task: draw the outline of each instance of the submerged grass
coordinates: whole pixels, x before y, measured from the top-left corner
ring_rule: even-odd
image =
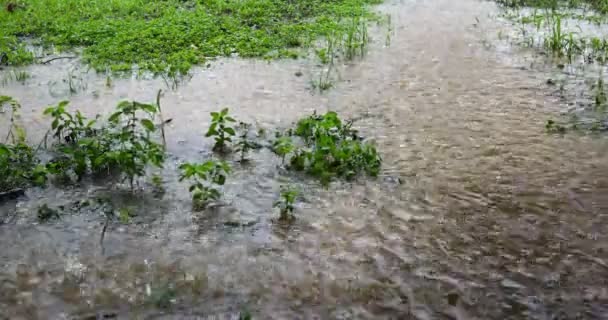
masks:
[[[116,0],[100,1],[78,0],[32,0],[28,1],[0,0],[0,30],[4,31],[0,38],[0,64],[11,65],[21,65],[33,62],[35,57],[28,51],[24,39],[32,39],[37,44],[59,51],[82,48],[84,60],[98,71],[130,71],[133,67],[161,74],[184,74],[193,66],[213,57],[235,55],[246,57],[293,57],[293,51],[289,49],[310,45],[313,40],[326,34],[328,30],[344,28],[343,21],[371,16],[366,6],[381,0],[298,0],[247,0],[239,1],[217,0]],[[6,9],[12,3],[17,4],[10,10]]]
[[[608,0],[497,0],[497,2],[505,6],[510,7],[529,7],[553,9],[566,8],[581,8],[592,9],[604,14],[608,13]]]
[[[523,44],[540,49],[544,53],[550,53],[553,61],[559,69],[563,69],[566,64],[584,74],[588,64],[592,64],[591,70],[600,70],[599,78],[589,88],[577,86],[583,93],[584,98],[588,99],[588,103],[583,103],[584,107],[570,110],[567,117],[560,116],[557,120],[551,119],[546,122],[545,128],[548,132],[561,134],[572,131],[589,132],[608,132],[608,113],[606,112],[607,98],[603,74],[607,67],[608,57],[608,41],[605,36],[603,30],[608,22],[608,0],[570,0],[566,1],[550,0],[496,0],[500,3],[515,10],[507,10],[505,16],[519,24],[523,39]],[[590,21],[599,32],[597,36],[586,31]],[[559,91],[563,98],[564,85],[562,82]],[[553,85],[554,81],[550,80],[546,83]]]

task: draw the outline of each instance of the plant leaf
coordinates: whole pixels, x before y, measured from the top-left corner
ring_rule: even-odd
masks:
[[[235,134],[235,130],[233,128],[229,127],[225,127],[224,130],[227,133],[232,136],[236,135]]]
[[[143,119],[139,121],[144,127],[147,130],[151,132],[153,132],[155,129],[155,127],[152,121],[148,119]]]
[[[109,122],[113,122],[113,123],[117,122],[118,118],[123,114],[121,113],[123,112],[119,111],[111,115],[108,119]]]

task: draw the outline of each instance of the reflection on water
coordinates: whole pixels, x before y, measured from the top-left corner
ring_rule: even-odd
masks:
[[[100,185],[28,191],[29,199],[3,204],[1,215],[5,224],[0,226],[0,319],[86,319],[115,318],[188,319],[193,317],[234,319],[246,308],[258,319],[595,319],[608,318],[608,243],[605,230],[608,208],[608,143],[604,137],[544,134],[542,125],[564,106],[546,89],[544,75],[518,67],[508,52],[489,45],[500,26],[491,17],[498,10],[489,2],[436,0],[430,1],[390,1],[378,9],[391,15],[395,25],[389,48],[380,35],[365,60],[340,68],[341,83],[324,95],[312,94],[308,88],[314,65],[306,61],[267,62],[231,59],[217,61],[208,69],[195,70],[192,79],[162,98],[164,117],[173,119],[167,133],[171,158],[163,173],[167,192],[161,197],[143,192],[132,195]],[[202,136],[209,123],[208,113],[227,105],[238,118],[271,130],[284,128],[304,114],[331,109],[353,120],[362,134],[376,142],[384,158],[383,171],[379,179],[333,184],[326,190],[305,178],[285,174],[278,159],[265,149],[252,154],[252,166],[234,165],[235,172],[226,186],[225,205],[200,213],[193,213],[185,186],[177,182],[176,169],[180,162],[208,158],[211,142]],[[41,108],[65,98],[87,115],[109,112],[119,99],[153,100],[158,89],[166,87],[163,80],[115,80],[108,88],[105,78],[78,71],[77,65],[59,61],[46,66],[32,66],[27,85],[13,84],[2,88],[2,92],[21,100],[24,120],[33,140],[44,134],[48,121],[41,116]],[[276,224],[271,206],[285,180],[302,188],[303,198],[297,205],[297,222],[291,226]],[[137,215],[130,225],[110,224],[101,247],[99,240],[107,208],[131,207]],[[38,225],[35,209],[44,202],[68,213],[58,220]],[[74,94],[64,90],[66,75],[72,72],[86,85]]]

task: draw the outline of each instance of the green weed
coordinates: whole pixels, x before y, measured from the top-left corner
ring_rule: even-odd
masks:
[[[280,212],[280,220],[284,221],[288,221],[294,219],[293,213],[295,208],[294,204],[298,194],[298,192],[295,188],[288,186],[281,186],[280,199],[275,202],[272,206],[279,208]]]
[[[283,163],[284,165],[286,156],[291,153],[295,150],[295,147],[293,142],[291,138],[287,136],[282,136],[277,139],[273,144],[273,150],[277,155],[281,157],[282,161],[282,165]]]
[[[243,163],[248,161],[247,156],[248,152],[252,149],[258,148],[257,144],[250,140],[248,137],[251,125],[243,122],[239,122],[239,131],[240,133],[238,142],[236,144],[236,151],[240,153],[240,162]]]
[[[146,168],[150,165],[162,167],[165,157],[164,148],[154,140],[158,130],[154,123],[155,117],[159,112],[159,107],[151,104],[124,101],[119,104],[116,111],[108,118],[108,123],[100,127],[95,127],[98,119],[89,120],[79,112],[69,113],[66,109],[68,102],[64,101],[45,109],[44,114],[52,118],[50,133],[57,139],[53,151],[54,157],[42,166],[36,156],[36,151],[25,143],[25,132],[17,121],[20,104],[10,97],[0,96],[0,105],[3,112],[6,107],[10,113],[10,123],[5,141],[0,146],[0,188],[7,190],[36,184],[41,185],[46,182],[48,173],[67,181],[74,176],[79,179],[88,173],[114,172],[128,180],[132,190],[135,179],[145,175]]]
[[[50,106],[45,109],[44,114],[50,116],[52,119],[51,127],[53,131],[53,136],[60,141],[73,144],[78,142],[82,138],[93,136],[95,131],[93,127],[97,120],[88,120],[78,111],[73,115],[72,115],[66,111],[66,106],[70,103],[67,101],[62,101],[55,106]]]
[[[209,202],[219,199],[221,194],[217,187],[225,184],[226,177],[231,171],[230,167],[226,162],[210,160],[203,163],[186,163],[181,165],[180,168],[181,172],[180,181],[186,180],[190,180],[192,183],[189,190],[192,195],[193,206],[197,209],[203,209],[207,206]]]
[[[57,106],[46,108],[45,113],[53,118],[51,126],[54,135],[59,141],[56,151],[60,154],[46,165],[50,173],[62,177],[69,177],[74,174],[78,180],[87,173],[98,173],[114,171],[128,180],[133,191],[135,178],[143,176],[148,165],[162,167],[165,156],[163,147],[153,139],[157,129],[154,123],[155,117],[159,111],[156,105],[125,101],[119,104],[116,111],[108,118],[108,124],[100,128],[93,128],[98,120],[87,120],[79,111],[72,115],[66,111],[67,101],[62,101]]]
[[[19,66],[29,64],[34,62],[34,57],[33,53],[26,49],[26,45],[18,40],[17,36],[11,35],[7,34],[0,37],[0,66],[4,65],[13,66]],[[6,21],[0,18],[0,24],[2,24]],[[0,10],[0,17],[2,17],[2,10]],[[5,30],[3,25],[2,29]]]
[[[221,151],[225,151],[226,146],[227,142],[232,142],[232,138],[236,133],[234,128],[230,127],[230,123],[237,121],[228,115],[228,108],[224,108],[219,112],[211,112],[212,122],[210,127],[205,136],[208,137],[214,137],[215,141],[214,150]]]
[[[551,51],[560,55],[562,54],[563,50],[565,38],[565,34],[562,28],[562,19],[560,15],[555,15],[551,21],[551,25],[550,30],[549,37],[545,39],[545,46],[549,48]]]
[[[527,24],[533,24],[537,32],[541,31],[542,26],[546,27],[545,32],[539,34],[540,40],[546,50],[550,51],[554,55],[558,57],[566,57],[571,64],[577,56],[581,57],[590,64],[595,61],[603,64],[607,61],[608,47],[606,40],[595,37],[583,37],[580,25],[578,28],[579,32],[567,31],[563,24],[566,19],[582,20],[586,20],[600,25],[606,21],[606,17],[586,14],[578,14],[572,11],[563,10],[565,1],[561,2],[549,3],[545,1],[521,1],[525,4],[534,7],[531,14],[522,13],[514,14],[507,14],[506,16],[521,23],[520,29],[523,36],[523,43],[530,47],[534,46],[536,39],[528,31],[525,26]],[[572,7],[579,8],[582,3],[577,3],[570,1],[568,7]]]
[[[313,176],[319,178],[323,184],[327,184],[335,177],[341,177],[352,180],[359,173],[364,172],[371,176],[378,176],[381,164],[381,158],[374,146],[361,140],[358,136],[356,131],[352,129],[352,122],[343,123],[335,112],[329,112],[324,115],[318,115],[314,114],[299,121],[294,131],[295,135],[301,137],[306,145],[295,149],[290,160],[290,168],[295,170],[304,171]]]
[[[18,142],[14,144],[6,144],[0,143],[0,192],[10,191],[14,189],[23,188],[33,185],[43,186],[47,180],[47,172],[44,166],[40,164],[38,159],[36,158],[34,150],[29,146],[23,142]]]
[[[157,130],[154,124],[155,117],[159,111],[156,105],[135,102],[123,101],[117,107],[117,111],[110,116],[108,120],[112,129],[107,134],[107,139],[110,140],[112,147],[110,152],[102,156],[101,163],[109,162],[123,174],[124,174],[129,181],[132,190],[134,179],[145,175],[145,170],[148,165],[153,165],[162,169],[165,157],[164,148],[158,143],[153,140],[152,136]]]

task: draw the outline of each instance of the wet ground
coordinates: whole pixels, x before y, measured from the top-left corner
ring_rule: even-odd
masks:
[[[509,26],[497,19],[498,9],[492,2],[435,0],[429,1],[389,1],[377,10],[391,14],[394,25],[389,47],[385,45],[385,32],[377,31],[367,58],[339,68],[341,79],[327,94],[313,94],[309,88],[317,67],[308,60],[270,62],[234,59],[213,61],[210,68],[194,70],[192,79],[165,93],[162,102],[164,117],[173,119],[167,132],[170,160],[163,172],[165,194],[155,194],[149,185],[141,184],[137,195],[99,183],[83,183],[79,186],[28,190],[27,197],[2,205],[0,233],[0,319],[236,319],[242,310],[249,310],[255,319],[608,319],[608,141],[604,136],[583,134],[548,135],[543,124],[569,106],[545,82],[554,72],[549,65],[530,67],[539,58],[498,39],[498,31]],[[363,135],[376,142],[384,160],[381,177],[346,183],[335,182],[325,189],[310,179],[280,169],[280,160],[265,149],[253,153],[250,165],[233,164],[235,171],[225,187],[224,205],[202,212],[193,212],[186,185],[177,182],[177,164],[211,157],[211,141],[202,136],[209,124],[209,112],[227,106],[240,119],[257,124],[271,134],[315,110],[335,110],[344,118],[352,118]],[[106,88],[106,79],[84,71],[77,61],[59,61],[26,69],[34,76],[23,85],[14,82],[1,88],[2,93],[17,98],[24,106],[23,117],[32,141],[38,141],[50,122],[41,115],[43,107],[65,99],[88,115],[109,113],[120,99],[154,101],[157,89],[167,89],[163,80],[116,80]],[[278,213],[271,208],[282,183],[294,183],[302,190],[295,223],[289,226],[275,222]],[[107,210],[129,207],[136,215],[130,224],[110,223],[101,244],[100,239]],[[61,219],[45,223],[37,223],[37,208],[44,203],[63,212]],[[76,92],[70,94],[68,76]]]

